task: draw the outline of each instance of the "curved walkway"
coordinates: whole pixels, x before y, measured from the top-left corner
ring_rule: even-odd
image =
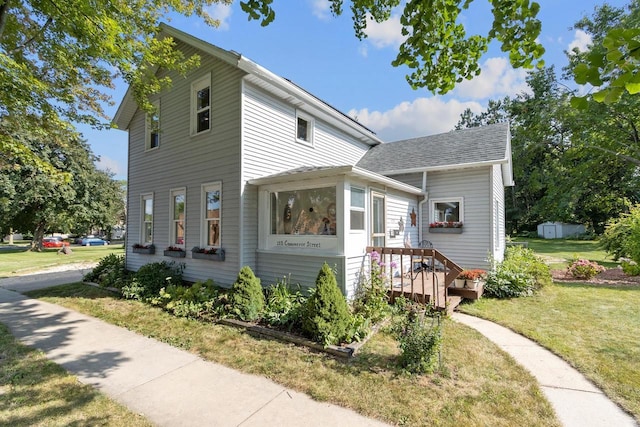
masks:
[[[601,427],[605,426],[626,427],[637,427],[637,422],[614,403],[598,388],[561,358],[532,341],[506,328],[489,321],[461,313],[453,313],[452,318],[457,321],[475,329],[495,343],[503,350],[512,356],[518,363],[524,367],[537,379],[543,392],[552,405],[561,423],[567,427]]]

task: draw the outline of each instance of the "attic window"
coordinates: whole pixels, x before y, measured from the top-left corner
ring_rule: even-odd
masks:
[[[313,145],[313,131],[314,123],[312,118],[301,112],[296,112],[296,140],[299,142],[304,143],[308,145]]]
[[[211,126],[210,122],[211,118],[211,78],[210,74],[208,74],[192,83],[191,89],[191,134],[195,135],[209,130]]]
[[[156,148],[159,146],[160,138],[160,101],[155,101],[157,102],[153,102],[154,112],[147,114],[146,131],[146,142],[145,149],[148,150]]]

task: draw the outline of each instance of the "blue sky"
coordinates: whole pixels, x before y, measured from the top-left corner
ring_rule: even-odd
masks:
[[[265,28],[256,21],[248,21],[246,14],[240,10],[239,0],[235,0],[231,6],[214,6],[209,13],[222,21],[218,30],[207,27],[198,17],[167,16],[168,24],[227,50],[236,51],[275,73],[291,80],[331,105],[353,117],[374,131],[386,142],[449,131],[455,126],[462,111],[468,107],[479,113],[490,99],[498,99],[508,95],[513,96],[525,90],[526,71],[512,69],[497,45],[492,47],[482,60],[482,74],[473,80],[464,82],[446,96],[434,96],[425,89],[413,90],[405,81],[406,68],[390,66],[401,40],[398,16],[394,14],[389,22],[368,28],[368,38],[360,41],[354,37],[349,9],[340,17],[332,17],[326,0],[300,0],[285,2],[275,2],[276,20]],[[589,0],[538,0],[541,6],[542,33],[539,39],[546,49],[544,60],[547,65],[554,64],[558,73],[566,63],[564,51],[573,46],[584,47],[589,41],[585,34],[569,28],[583,16],[592,14],[595,6],[604,2]],[[99,167],[113,171],[118,179],[127,179],[127,133],[120,130],[97,131],[86,127],[79,127],[95,153],[101,157]],[[468,32],[486,34],[490,25],[490,10],[488,0],[477,0],[461,19]],[[106,109],[112,117],[126,90],[126,85],[120,81],[111,93],[116,104]],[[624,6],[628,1],[610,0],[612,6]]]

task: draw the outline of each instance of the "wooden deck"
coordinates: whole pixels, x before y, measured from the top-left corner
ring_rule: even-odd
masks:
[[[463,269],[435,249],[394,248],[384,247],[367,247],[366,252],[371,253],[375,251],[382,256],[381,262],[385,265],[390,261],[394,260],[398,267],[389,269],[387,277],[390,283],[389,293],[391,301],[400,296],[419,302],[432,304],[436,309],[451,312],[459,305],[463,298],[476,299],[482,295],[483,289],[481,285],[478,289],[465,289],[452,287],[454,280]],[[429,268],[435,265],[435,269]],[[414,268],[418,266],[418,271]]]

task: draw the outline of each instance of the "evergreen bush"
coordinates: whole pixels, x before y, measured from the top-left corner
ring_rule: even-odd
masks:
[[[230,304],[230,313],[234,316],[245,321],[254,321],[258,319],[263,311],[265,306],[265,300],[261,284],[260,279],[256,277],[249,266],[244,266],[240,271],[231,289]]]
[[[302,321],[302,327],[305,334],[324,345],[337,344],[343,340],[353,322],[346,300],[339,288],[334,273],[325,261],[319,272],[315,283],[315,287],[307,300]]]

